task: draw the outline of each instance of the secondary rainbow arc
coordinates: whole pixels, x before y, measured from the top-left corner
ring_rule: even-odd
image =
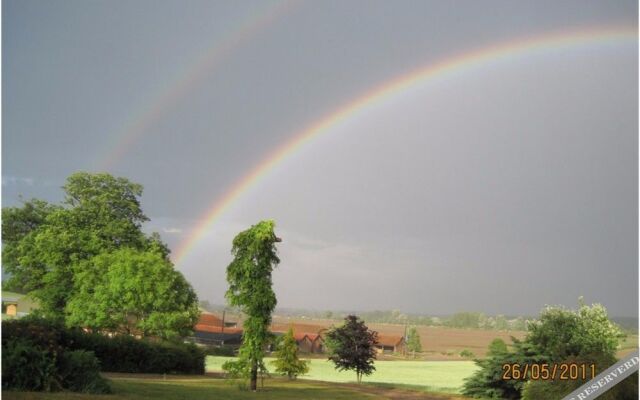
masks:
[[[601,27],[584,30],[545,34],[509,41],[463,53],[431,64],[386,82],[352,101],[345,103],[342,107],[311,124],[269,155],[240,180],[222,197],[214,201],[190,235],[179,244],[174,261],[178,264],[187,256],[213,225],[229,207],[277,165],[321,134],[329,131],[352,116],[393,96],[398,95],[415,86],[430,80],[443,77],[454,72],[479,66],[506,56],[514,56],[540,50],[588,44],[598,44],[623,40],[634,40],[637,44],[638,34],[637,27],[616,27]]]
[[[197,83],[210,74],[231,55],[233,51],[273,24],[279,19],[291,11],[299,2],[292,0],[280,0],[258,10],[237,23],[234,28],[221,38],[194,62],[189,64],[172,79],[168,79],[169,84],[153,97],[153,101],[148,102],[145,108],[137,110],[131,114],[131,118],[115,136],[116,140],[110,145],[96,163],[96,169],[105,170],[112,168],[150,129],[173,105],[196,87]]]

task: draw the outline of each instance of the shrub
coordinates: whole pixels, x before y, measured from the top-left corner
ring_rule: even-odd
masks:
[[[94,351],[97,357],[102,362],[102,370],[110,372],[143,373],[167,373],[204,374],[205,355],[203,351],[192,344],[165,342],[155,342],[148,340],[142,340],[127,336],[118,336],[111,338],[97,334],[85,334],[76,348]]]
[[[51,391],[66,390],[90,393],[111,393],[110,387],[107,382],[100,374],[100,366],[99,362],[93,353],[80,350],[69,350],[59,346],[54,340],[47,343],[37,342],[44,336],[40,335],[32,338],[28,337],[10,337],[3,339],[2,348],[2,389],[13,389],[35,391]],[[43,333],[34,328],[33,333]]]
[[[71,351],[66,351],[61,359],[59,364],[58,373],[61,379],[65,383],[64,387],[69,390],[77,392],[96,393],[110,393],[111,391],[107,381],[100,374],[100,363],[92,352],[83,350],[75,350]]]
[[[528,400],[547,399],[549,400],[562,399],[589,380],[557,380],[530,380],[524,387],[522,394],[522,400]],[[638,398],[638,373],[636,372],[611,388],[611,389],[597,397],[602,400],[634,400]],[[577,357],[570,357],[562,362],[568,363],[589,364],[596,363],[596,374],[601,372],[616,362],[615,357],[608,355],[601,355]]]
[[[469,350],[468,349],[463,349],[459,354],[461,357],[466,358],[474,358],[475,356],[475,354]]]
[[[209,346],[204,349],[205,355],[218,356],[233,357],[236,353],[235,347],[223,345],[221,346]]]
[[[38,391],[48,391],[61,389],[56,380],[55,376],[56,366],[54,353],[33,343],[27,339],[18,337],[13,337],[2,340],[2,389],[9,389],[27,390]]]
[[[116,336],[111,338],[97,333],[88,333],[76,328],[66,328],[61,323],[43,319],[29,318],[2,322],[3,336],[3,351],[7,340],[21,338],[26,340],[36,348],[45,349],[58,360],[65,351],[83,350],[92,353],[98,360],[102,371],[111,372],[204,374],[205,357],[204,352],[192,344],[143,340],[128,336]],[[4,354],[3,357],[3,371],[7,371],[4,367]],[[87,356],[73,356],[82,357],[85,362]]]
[[[505,364],[510,364],[543,363],[548,361],[538,354],[536,349],[526,342],[522,342],[512,337],[513,342],[514,352],[500,352],[495,354],[491,354],[485,359],[475,361],[479,368],[472,376],[466,378],[462,392],[465,396],[480,398],[503,399],[520,399],[522,389],[525,383],[523,380],[506,380],[502,379]]]

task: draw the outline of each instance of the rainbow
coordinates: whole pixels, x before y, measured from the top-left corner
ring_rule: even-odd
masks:
[[[547,49],[560,49],[587,44],[600,44],[621,40],[630,40],[637,43],[638,35],[637,27],[601,27],[586,30],[552,33],[518,39],[466,52],[431,64],[386,82],[352,101],[348,102],[341,107],[308,126],[268,156],[239,181],[222,197],[216,200],[206,212],[194,230],[178,247],[174,260],[176,264],[182,261],[228,208],[275,167],[304,146],[308,145],[318,136],[335,128],[360,112],[367,110],[394,96],[399,95],[416,86],[435,79],[442,78],[458,71],[466,71],[493,61]]]
[[[167,80],[170,84],[152,98],[157,99],[149,104],[145,109],[132,113],[133,118],[127,122],[119,134],[115,135],[116,139],[96,164],[98,170],[110,170],[116,162],[122,158],[149,129],[158,120],[180,99],[194,88],[198,82],[208,75],[230,55],[234,50],[254,37],[284,15],[291,11],[298,3],[294,0],[280,0],[274,3],[255,11],[236,25],[211,47],[195,63],[188,63],[186,69],[177,74],[176,78]]]

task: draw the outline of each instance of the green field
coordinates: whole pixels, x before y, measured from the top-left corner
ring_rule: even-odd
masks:
[[[153,399],[174,400],[201,399],[217,399],[234,400],[255,399],[256,395],[250,391],[240,390],[235,386],[227,383],[221,379],[199,378],[161,380],[161,378],[152,379],[141,376],[137,378],[114,378],[111,382],[115,394],[107,395],[90,395],[65,392],[61,393],[42,393],[2,391],[2,399],[29,400],[60,400],[64,399],[81,400],[101,399],[106,400],[149,400]],[[283,399],[337,400],[357,400],[385,398],[344,387],[334,387],[324,384],[298,381],[294,382],[288,382],[284,380],[270,380],[268,384],[259,394],[260,399],[270,400]]]
[[[410,385],[437,392],[449,392],[458,393],[463,383],[463,379],[471,375],[476,369],[474,362],[470,361],[375,361],[376,371],[368,377],[363,377],[363,382],[387,383],[399,385]],[[348,371],[340,372],[335,370],[332,363],[323,359],[311,359],[310,373],[299,378],[303,379],[310,379],[331,382],[356,382],[355,372]],[[206,372],[220,372],[222,364],[231,358],[224,357],[208,356],[206,362]],[[273,359],[266,359],[267,364]]]

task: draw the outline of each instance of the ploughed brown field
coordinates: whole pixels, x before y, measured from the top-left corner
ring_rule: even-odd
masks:
[[[465,349],[471,351],[475,356],[480,358],[484,357],[492,340],[499,338],[503,339],[507,344],[511,344],[511,336],[521,339],[525,337],[525,332],[519,331],[502,331],[475,329],[464,329],[441,327],[416,326],[420,336],[423,350],[423,358],[429,360],[464,360],[459,354]],[[275,316],[273,320],[272,329],[276,331],[286,331],[292,324],[296,332],[317,333],[320,329],[327,328],[334,324],[340,324],[334,320],[310,319],[293,319]],[[380,334],[402,336],[406,326],[395,324],[380,324],[372,323],[366,325]]]

